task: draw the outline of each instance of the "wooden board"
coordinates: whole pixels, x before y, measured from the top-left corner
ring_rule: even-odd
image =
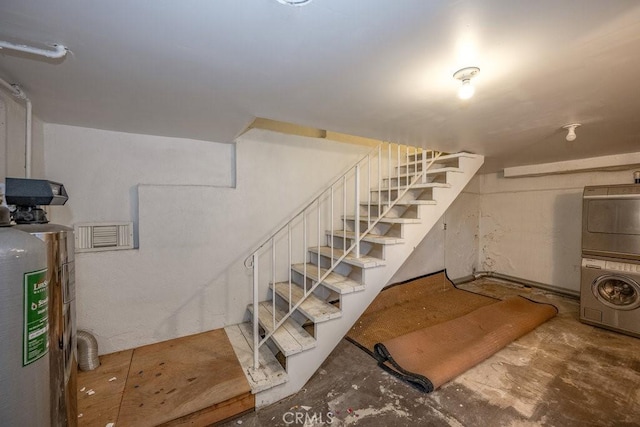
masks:
[[[225,330],[241,365],[254,394],[268,389],[284,383],[288,381],[288,375],[269,348],[265,345],[261,346],[259,350],[259,362],[260,366],[257,370],[253,368],[253,341],[252,326],[247,322],[241,324],[226,326]]]
[[[119,352],[100,356],[101,365],[94,370],[85,372],[78,371],[78,426],[104,426],[110,423],[115,423],[118,418],[119,410],[132,356],[134,350],[127,350]]]
[[[206,426],[223,421],[228,419],[237,417],[254,410],[255,406],[255,397],[250,391],[243,395],[212,406],[197,412],[160,425],[163,427],[194,426]]]
[[[174,421],[189,415],[193,425],[203,425],[193,418],[199,413],[208,420],[211,416],[212,407],[226,401],[247,395],[251,390],[224,330],[220,329],[134,349],[129,376],[125,389],[117,425],[126,426],[155,426]],[[250,399],[240,399],[243,405],[252,404]]]

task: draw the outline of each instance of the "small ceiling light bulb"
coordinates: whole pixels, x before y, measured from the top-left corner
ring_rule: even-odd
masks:
[[[471,83],[471,78],[478,74],[480,70],[478,67],[466,67],[455,72],[453,76],[456,79],[461,80],[461,85],[458,90],[458,98],[465,100],[471,98],[475,92],[475,87]]]
[[[467,79],[462,81],[462,85],[459,87],[458,92],[458,97],[461,99],[465,100],[470,98],[474,95],[475,91],[475,87],[471,84],[469,79]]]
[[[575,140],[577,136],[576,137],[575,129],[580,126],[581,126],[581,124],[575,123],[574,124],[570,124],[563,126],[563,129],[567,129],[568,133],[567,132],[566,140],[570,142]]]

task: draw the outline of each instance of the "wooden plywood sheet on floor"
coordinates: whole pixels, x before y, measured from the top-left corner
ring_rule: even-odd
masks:
[[[85,372],[78,371],[78,426],[103,426],[117,421],[121,401],[133,352],[133,350],[127,350],[106,355],[100,357],[101,365],[94,370]]]
[[[206,410],[227,401],[239,398],[242,408],[235,408],[240,412],[253,407],[253,398],[250,394],[250,387],[224,330],[221,329],[138,348],[134,350],[129,376],[125,389],[117,425],[124,426],[155,426],[170,422],[198,412],[210,416]]]

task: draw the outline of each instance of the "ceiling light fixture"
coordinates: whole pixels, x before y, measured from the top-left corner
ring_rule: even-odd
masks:
[[[477,75],[481,70],[477,67],[467,67],[459,70],[454,73],[453,76],[456,79],[461,80],[462,83],[458,90],[458,98],[465,100],[470,98],[475,94],[475,89],[473,85],[471,85],[471,78]]]
[[[303,6],[311,2],[311,0],[277,0],[279,3],[292,6]]]
[[[570,142],[575,140],[577,136],[576,135],[575,131],[577,127],[581,126],[581,124],[577,123],[573,123],[575,124],[569,124],[562,127],[562,128],[567,130],[568,132],[566,138],[566,140]]]

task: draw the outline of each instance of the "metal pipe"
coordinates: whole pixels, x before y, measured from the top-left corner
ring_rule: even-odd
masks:
[[[527,279],[512,276],[500,273],[489,271],[478,271],[470,275],[453,280],[454,285],[463,284],[475,280],[487,277],[513,282],[526,286],[552,292],[573,298],[579,298],[580,296],[579,292],[565,289],[559,287],[541,283]]]
[[[26,108],[25,131],[25,178],[31,178],[32,160],[32,105],[30,100],[19,84],[11,84],[0,78],[0,84],[8,90],[9,90],[14,97],[23,100],[25,103]]]
[[[78,358],[78,362],[80,370],[85,371],[93,370],[100,366],[100,363],[98,355],[98,344],[96,338],[88,332],[83,330],[78,330],[76,338],[77,340]]]
[[[16,44],[5,41],[0,41],[0,49],[8,49],[27,53],[44,57],[53,59],[57,59],[65,57],[69,49],[63,45],[57,44],[52,45],[53,50],[42,49],[29,46]]]

